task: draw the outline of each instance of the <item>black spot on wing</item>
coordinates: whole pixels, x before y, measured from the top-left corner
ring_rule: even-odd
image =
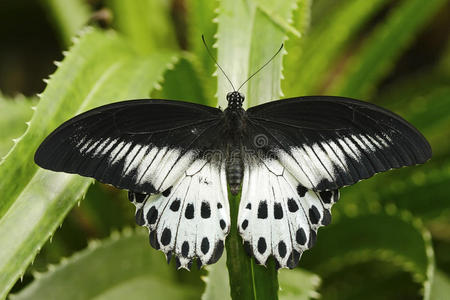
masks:
[[[184,241],[181,248],[181,253],[183,257],[187,257],[189,253],[189,242],[185,241]]]
[[[171,230],[169,228],[165,228],[162,233],[161,238],[161,243],[163,246],[167,246],[170,243],[171,239]]]
[[[309,218],[312,224],[318,224],[318,223],[320,219],[320,213],[317,208],[316,206],[312,205],[312,206],[309,210]]]
[[[248,222],[249,224],[248,220],[244,220],[241,225],[241,227],[243,230],[247,230],[246,229],[248,226]]]
[[[201,245],[201,249],[202,253],[206,255],[208,253],[210,246],[208,238],[204,237],[202,240]]]
[[[180,199],[176,198],[178,199],[176,199],[171,203],[170,208],[172,211],[177,212],[179,210],[181,202]]]
[[[282,219],[283,217],[283,210],[281,204],[282,203],[275,203],[274,206],[274,218],[277,219]]]
[[[226,223],[222,218],[219,223],[222,230],[224,230],[226,227]]]
[[[201,217],[205,219],[209,218],[211,215],[211,211],[209,203],[203,201],[201,205]]]
[[[320,197],[324,203],[329,204],[331,203],[332,195],[332,191],[323,191],[319,193]]]
[[[128,191],[128,197],[131,202],[141,203],[144,202],[144,201],[148,195],[147,194],[137,193],[130,191]]]
[[[301,245],[305,245],[306,241],[306,236],[305,232],[303,228],[299,228],[296,232],[296,242]]]
[[[259,204],[258,208],[258,212],[257,217],[260,219],[266,219],[268,215],[267,201],[261,201]]]
[[[289,198],[288,201],[288,210],[293,213],[297,211],[298,211],[299,207],[296,202],[293,198]]]
[[[257,246],[258,251],[260,254],[264,254],[267,248],[267,245],[265,239],[262,237],[260,237],[258,241]]]
[[[300,197],[304,197],[306,193],[309,190],[303,186],[299,184],[297,187],[297,192]]]
[[[185,214],[186,219],[193,219],[194,217],[194,207],[192,203],[188,203],[186,207]]]
[[[158,216],[158,210],[153,206],[152,206],[147,213],[147,219],[148,223],[152,225],[156,223]]]
[[[281,258],[284,258],[287,252],[286,245],[283,241],[280,241],[278,245],[278,252]]]
[[[162,192],[162,194],[164,197],[168,197],[170,195],[172,188],[172,186],[170,186],[170,187],[166,189],[166,190]]]

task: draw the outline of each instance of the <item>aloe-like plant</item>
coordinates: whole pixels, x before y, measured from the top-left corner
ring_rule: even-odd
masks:
[[[92,18],[94,10],[84,0],[42,0],[42,4],[54,22],[62,44],[68,49],[54,74],[46,80],[47,86],[38,99],[8,99],[0,95],[0,128],[0,140],[0,217],[0,298],[5,298],[16,284],[10,299],[112,299],[116,298],[219,299],[306,299],[320,297],[327,299],[397,299],[398,295],[427,299],[445,299],[450,293],[449,265],[450,235],[448,191],[450,136],[450,46],[427,72],[404,76],[387,85],[382,81],[393,73],[395,65],[417,36],[448,3],[444,0],[373,0],[287,0],[279,1],[259,0],[183,1],[141,0],[132,1],[108,0],[104,4],[114,18],[109,29],[100,29]],[[320,230],[317,246],[304,254],[298,269],[277,271],[272,262],[266,267],[258,265],[245,253],[236,226],[239,196],[229,195],[232,228],[226,242],[226,255],[217,263],[199,271],[175,271],[174,265],[166,266],[164,256],[149,247],[145,231],[134,227],[133,210],[123,193],[79,176],[52,172],[41,169],[33,163],[34,152],[45,136],[65,120],[96,106],[122,100],[152,97],[185,100],[212,106],[226,107],[226,94],[232,88],[208,56],[201,39],[202,33],[211,44],[220,64],[234,83],[242,83],[284,43],[286,49],[240,90],[246,95],[245,105],[252,106],[286,96],[329,94],[360,98],[378,103],[400,114],[419,128],[429,140],[434,150],[434,159],[426,165],[385,174],[342,190],[341,202],[333,208],[333,224]],[[173,11],[186,18],[185,26],[174,26]],[[188,42],[183,50],[178,40],[180,36]],[[25,275],[27,283],[19,282]]]

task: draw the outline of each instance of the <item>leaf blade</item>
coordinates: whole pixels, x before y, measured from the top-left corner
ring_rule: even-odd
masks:
[[[419,31],[446,2],[445,0],[433,0],[424,2],[419,0],[403,1],[390,15],[387,20],[379,26],[364,45],[362,50],[348,62],[348,66],[347,70],[340,74],[338,79],[327,89],[329,93],[358,98],[368,95],[379,81],[386,76],[389,70],[393,67],[395,60],[405,49],[410,43]]]
[[[113,100],[117,101],[129,98],[145,98],[160,78],[167,65],[172,59],[173,54],[165,52],[141,58],[128,48],[117,35],[90,29],[84,33],[72,49],[50,81],[42,96],[27,132],[15,146],[0,166],[0,173],[3,177],[0,188],[4,197],[0,204],[1,217],[0,222],[0,243],[10,245],[0,250],[0,297],[5,295],[48,238],[55,230],[71,207],[83,196],[92,180],[62,173],[57,173],[39,169],[33,162],[34,151],[45,136],[60,123],[77,113]],[[99,53],[105,53],[102,60],[97,59]]]

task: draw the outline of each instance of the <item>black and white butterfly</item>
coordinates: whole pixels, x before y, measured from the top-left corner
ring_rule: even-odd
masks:
[[[339,198],[338,189],[386,170],[423,163],[431,157],[431,149],[427,141],[413,126],[397,115],[372,104],[347,98],[326,96],[310,96],[274,101],[244,110],[242,106],[245,97],[235,90],[227,95],[228,107],[224,110],[186,102],[157,99],[135,100],[120,102],[99,107],[72,118],[60,126],[43,141],[35,155],[35,162],[43,168],[91,177],[119,188],[129,190],[129,198],[136,206],[136,223],[149,228],[151,246],[163,251],[167,257],[176,256],[178,268],[190,268],[194,258],[201,265],[212,264],[222,256],[225,239],[230,229],[230,218],[227,187],[235,195],[242,189],[238,220],[238,229],[246,248],[260,264],[265,264],[270,256],[274,257],[279,267],[295,268],[302,252],[312,247],[319,227],[331,223],[330,208]]]

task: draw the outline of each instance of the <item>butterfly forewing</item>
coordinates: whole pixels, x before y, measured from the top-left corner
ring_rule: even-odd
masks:
[[[335,189],[352,184],[380,172],[395,168],[423,163],[431,157],[431,149],[427,141],[415,128],[400,117],[375,105],[347,98],[319,96],[312,96],[275,101],[251,108],[247,111],[247,116],[252,132],[250,136],[264,135],[267,141],[265,148],[271,151],[302,185],[309,189],[318,191]]]
[[[38,165],[51,170],[78,174],[95,178],[102,182],[111,184],[117,187],[148,194],[164,191],[173,184],[192,163],[206,150],[216,149],[218,141],[215,135],[221,125],[219,121],[222,113],[219,109],[183,102],[151,99],[153,100],[138,100],[121,102],[97,108],[80,115],[63,124],[47,137],[36,152],[35,160]]]

